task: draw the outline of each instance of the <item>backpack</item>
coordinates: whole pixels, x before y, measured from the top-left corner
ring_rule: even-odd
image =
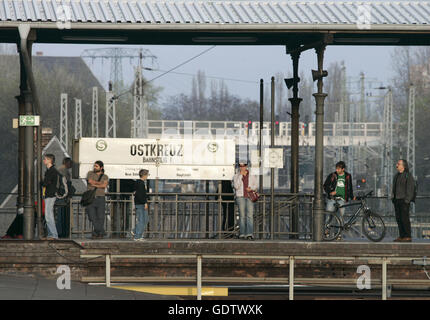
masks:
[[[76,188],[73,186],[72,181],[68,181],[67,183],[68,191],[68,197],[71,198],[75,195],[76,191]]]
[[[56,194],[56,198],[59,199],[64,199],[68,197],[69,195],[69,188],[66,177],[61,174],[61,173],[57,171],[57,179],[56,190],[57,190]]]
[[[410,201],[415,203],[416,198],[417,194],[418,184],[417,186],[417,182],[414,178],[414,194],[412,200]],[[406,182],[407,184],[409,172],[407,172],[406,175]]]

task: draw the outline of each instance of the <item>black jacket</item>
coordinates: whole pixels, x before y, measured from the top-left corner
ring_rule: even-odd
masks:
[[[221,198],[223,200],[234,200],[234,192],[231,180],[222,180],[221,185],[221,193],[224,194],[232,194],[230,195],[222,195]],[[217,194],[219,192],[218,188],[217,190]]]
[[[43,182],[42,183],[42,187],[46,187],[45,194],[45,198],[55,197],[56,196],[57,188],[58,176],[58,172],[55,166],[51,166],[50,168],[46,170]]]
[[[146,186],[146,189],[144,181],[140,180],[140,179],[136,181],[135,186],[135,204],[138,205],[146,204],[149,199],[148,195],[147,195],[149,192],[149,184],[147,180],[146,181],[147,188]]]
[[[330,193],[336,190],[336,188],[338,176],[337,172],[334,172],[329,175],[328,175],[326,179],[323,187],[325,192],[326,192],[329,199],[331,199],[331,197]],[[350,201],[349,200],[354,198],[353,191],[351,174],[345,171],[345,191],[346,201]]]
[[[394,177],[393,181],[391,199],[393,200],[397,199],[398,200],[403,200],[407,203],[410,203],[414,197],[415,189],[415,182],[412,174],[404,172],[402,173],[397,173]]]

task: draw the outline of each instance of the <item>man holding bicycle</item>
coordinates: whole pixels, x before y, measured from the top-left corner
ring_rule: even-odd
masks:
[[[336,171],[330,174],[327,178],[324,184],[324,189],[328,196],[326,211],[324,217],[324,240],[329,241],[336,240],[342,240],[341,234],[346,231],[350,230],[357,220],[359,215],[362,215],[362,232],[368,239],[375,242],[380,241],[384,238],[386,230],[384,222],[380,215],[372,211],[366,204],[365,199],[372,195],[372,191],[365,195],[359,197],[360,202],[356,203],[346,204],[349,200],[358,200],[353,194],[352,183],[352,178],[350,174],[345,171],[345,163],[341,161],[336,164]],[[349,217],[348,221],[343,222],[344,211],[346,206],[354,206],[359,205],[357,211]],[[338,208],[341,218],[335,213]]]
[[[341,206],[343,205],[351,199],[356,200],[353,194],[352,179],[352,175],[345,171],[346,167],[345,163],[343,161],[339,161],[336,165],[336,171],[328,175],[326,179],[323,187],[328,196],[326,211],[334,212],[335,208],[336,198],[338,198],[337,202]],[[340,214],[343,217],[345,209],[343,208],[339,208]]]

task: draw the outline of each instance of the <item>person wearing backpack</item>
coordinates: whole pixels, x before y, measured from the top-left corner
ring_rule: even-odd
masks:
[[[66,238],[69,236],[70,218],[70,200],[73,196],[76,190],[73,186],[71,180],[71,175],[70,170],[73,163],[71,158],[67,157],[64,158],[61,166],[57,170],[59,174],[62,187],[63,190],[58,190],[60,197],[56,202],[57,216],[56,225],[58,233],[59,238]],[[64,179],[65,178],[66,184],[64,187]]]
[[[409,173],[409,169],[408,162],[403,159],[399,159],[396,165],[396,168],[398,172],[393,179],[391,198],[394,205],[396,218],[399,230],[399,237],[393,241],[398,242],[411,242],[411,231],[410,214],[409,214],[411,202],[415,201],[415,180],[411,173]]]
[[[47,232],[48,230],[47,238],[42,238],[42,240],[57,240],[58,238],[54,215],[54,205],[57,198],[58,172],[55,166],[55,156],[52,154],[46,154],[43,159],[43,162],[47,169],[44,176],[44,180],[42,182],[43,192],[45,204],[45,218],[47,226]]]

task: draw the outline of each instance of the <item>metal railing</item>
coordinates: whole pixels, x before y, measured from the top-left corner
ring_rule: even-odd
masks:
[[[185,132],[198,136],[226,136],[231,138],[233,136],[259,136],[260,125],[259,121],[254,121],[250,123],[246,121],[192,121],[170,120],[148,120],[148,132],[151,137],[159,137],[163,135],[170,136],[183,136]],[[324,125],[324,136],[335,137],[339,136],[348,137],[350,130],[353,137],[372,138],[380,138],[384,124],[378,122],[372,123],[362,122],[364,123],[352,123],[326,122]],[[300,135],[311,138],[315,136],[315,122],[310,122],[306,124],[300,121],[299,126]],[[278,127],[276,137],[291,137],[291,122],[279,122],[275,125]],[[271,123],[266,120],[263,124],[262,136],[269,136],[271,129]],[[308,126],[308,133],[305,134],[304,125]]]
[[[105,224],[104,226],[108,237],[117,238],[126,237],[134,227],[135,220],[134,193],[106,193],[105,220]],[[89,220],[87,215],[87,211],[84,207],[80,205],[80,195],[78,195],[69,202],[70,221],[69,226],[69,238],[74,238],[75,236],[83,238],[92,233],[92,225]]]
[[[356,257],[316,256],[253,256],[244,254],[238,255],[203,255],[199,254],[179,255],[161,255],[157,254],[139,255],[122,255],[102,254],[94,255],[89,254],[79,256],[85,259],[95,259],[99,257],[105,257],[105,283],[106,287],[110,287],[112,282],[111,273],[111,260],[116,259],[196,259],[196,277],[185,277],[180,280],[196,281],[197,293],[197,300],[202,300],[202,284],[204,280],[208,282],[219,280],[225,283],[236,282],[239,278],[221,277],[203,278],[202,271],[203,259],[227,259],[232,260],[239,259],[249,259],[278,260],[289,265],[288,278],[275,278],[271,280],[282,282],[287,282],[289,290],[289,300],[294,300],[294,285],[298,283],[310,285],[317,285],[321,284],[318,278],[312,279],[313,278],[301,279],[295,278],[294,272],[295,268],[295,262],[302,260],[311,260],[351,261],[355,262],[360,261],[365,261],[370,265],[381,265],[381,279],[377,283],[381,285],[381,296],[382,300],[387,300],[389,284],[402,284],[413,283],[417,285],[429,285],[430,278],[424,280],[420,279],[415,280],[407,279],[392,279],[388,280],[388,265],[393,261],[411,261],[413,265],[415,260],[418,265],[426,265],[426,257],[399,257],[377,256]],[[327,284],[345,284],[345,279],[325,277],[323,281]],[[171,280],[177,282],[179,277],[163,277],[165,281]],[[347,279],[351,283],[357,284],[357,279]],[[252,282],[253,278],[247,277],[247,280]],[[373,287],[376,279],[371,279]],[[424,267],[423,272],[428,276]],[[149,281],[155,281],[151,277]],[[140,281],[146,278],[139,278]],[[124,278],[119,281],[124,282]]]
[[[238,209],[232,194],[207,193],[152,193],[149,204],[149,223],[145,237],[156,239],[223,239],[235,237],[239,234],[239,218]],[[312,194],[300,194],[274,193],[274,213],[270,211],[271,194],[262,194],[259,201],[254,204],[254,235],[256,239],[279,240],[288,239],[294,236],[298,240],[312,240],[313,198]],[[105,229],[109,238],[128,238],[135,225],[135,216],[134,197],[132,193],[107,193],[106,200],[106,210]],[[413,239],[430,239],[430,214],[427,210],[430,206],[430,196],[418,196],[415,205],[415,213],[410,216]],[[69,238],[86,238],[92,231],[92,225],[89,221],[85,209],[79,203],[81,196],[77,195],[70,203]],[[386,238],[396,238],[399,233],[392,202],[386,197],[373,197],[368,199],[368,204],[371,209],[382,216],[387,228]],[[16,208],[0,208],[0,233],[4,234],[16,215]],[[344,239],[355,240],[360,238],[365,239],[361,231],[361,224],[360,219],[349,232],[344,234]],[[290,226],[295,213],[298,219],[298,232],[292,232]],[[345,219],[357,208],[353,207],[346,210]],[[229,215],[233,215],[233,223],[229,223]]]
[[[238,236],[238,208],[233,199],[233,194],[208,193],[204,194],[192,193],[185,194],[171,193],[153,193],[149,202],[149,222],[146,234],[146,238],[165,239],[222,239]],[[311,195],[275,194],[275,202],[274,213],[270,212],[271,195],[263,194],[254,205],[254,236],[258,239],[287,239],[291,234],[302,240],[311,239],[312,233],[312,199]],[[135,226],[135,211],[133,194],[123,194],[108,193],[106,199],[106,210],[105,229],[108,237],[117,238],[128,237]],[[79,197],[70,202],[70,237],[84,237],[92,232],[92,226],[88,219],[85,209],[79,203]],[[290,221],[297,211],[299,222],[299,230],[293,232],[289,229]],[[228,216],[233,214],[233,219]],[[225,200],[226,196],[230,200]]]

